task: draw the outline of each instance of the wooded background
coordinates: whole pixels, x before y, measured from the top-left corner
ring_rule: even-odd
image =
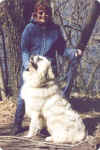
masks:
[[[0,88],[1,100],[5,100],[7,96],[17,96],[20,76],[21,57],[20,42],[22,32],[25,26],[29,21],[31,17],[32,9],[34,5],[35,0],[6,0],[1,3],[0,4]],[[86,0],[88,1],[80,0],[51,0],[50,3],[52,8],[54,22],[55,22],[60,25],[66,41],[66,46],[68,47],[75,48],[80,38],[81,32],[85,25],[91,8],[94,2],[94,0]],[[81,95],[92,96],[100,96],[100,24],[99,17],[96,24],[90,39],[82,57],[81,62],[78,69],[78,75],[74,83],[73,87],[73,92],[77,92]],[[63,78],[67,71],[67,59],[62,57],[60,57],[58,61],[58,78]]]

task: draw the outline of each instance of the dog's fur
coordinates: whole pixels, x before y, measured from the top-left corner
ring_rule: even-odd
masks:
[[[30,137],[36,135],[43,127],[47,127],[47,129],[51,136],[47,137],[45,141],[51,141],[55,143],[69,143],[74,144],[84,139],[86,135],[86,131],[85,126],[82,120],[79,115],[76,111],[72,110],[71,106],[68,101],[64,99],[61,95],[61,91],[56,83],[54,74],[52,71],[52,69],[50,61],[44,57],[40,56],[33,56],[31,59],[29,67],[26,71],[23,72],[23,77],[24,83],[21,90],[21,95],[25,102],[25,109],[26,113],[31,119],[31,121],[28,135],[26,136]]]

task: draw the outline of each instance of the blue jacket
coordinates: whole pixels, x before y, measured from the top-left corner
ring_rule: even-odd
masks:
[[[69,59],[73,59],[75,51],[71,49],[66,49],[66,44],[61,32],[60,27],[56,24],[52,23],[52,22],[45,27],[44,27],[37,23],[33,20],[28,24],[27,24],[22,34],[21,42],[22,60],[22,65],[26,70],[29,62],[29,59],[32,54],[36,54],[40,55],[45,56],[51,60],[54,65],[56,62],[56,51],[57,51],[59,55],[64,55],[69,57]]]

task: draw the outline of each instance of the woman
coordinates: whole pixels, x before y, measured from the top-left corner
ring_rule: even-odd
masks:
[[[61,32],[60,28],[57,24],[53,23],[52,18],[52,12],[51,8],[47,2],[45,1],[37,1],[34,7],[34,10],[32,14],[32,18],[29,24],[27,24],[22,34],[21,43],[22,61],[22,71],[28,67],[30,57],[32,54],[37,55],[37,54],[43,56],[44,56],[51,60],[52,64],[55,73],[56,75],[56,53],[57,51],[59,55],[63,55],[65,54],[71,60],[80,55],[81,55],[81,50],[70,51],[70,49],[66,49],[66,44]],[[16,134],[23,129],[21,128],[23,118],[25,113],[24,102],[22,98],[21,100],[20,93],[21,88],[20,87],[18,99],[18,104],[15,116],[15,122],[12,135],[13,134]],[[21,87],[23,83],[22,77],[21,79]],[[70,73],[69,76],[70,78]]]

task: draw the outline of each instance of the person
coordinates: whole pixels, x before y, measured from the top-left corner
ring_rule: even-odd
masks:
[[[64,54],[69,57],[67,58],[71,60],[72,60],[76,57],[80,55],[81,55],[81,50],[67,50],[65,41],[60,28],[59,25],[55,24],[52,19],[52,10],[48,3],[45,1],[37,1],[35,5],[34,6],[34,11],[33,11],[31,20],[26,26],[22,34],[21,43],[22,62],[22,73],[23,71],[23,70],[27,69],[29,62],[30,56],[33,55],[31,54],[44,56],[51,60],[54,72],[55,72],[56,75],[56,52],[57,50],[58,54],[63,56]],[[13,129],[13,134],[16,134],[22,130],[22,123],[25,111],[24,101],[25,100],[21,99],[20,94],[21,87],[23,83],[23,80],[21,76],[20,88],[19,91],[18,99],[18,103],[15,116],[14,128]],[[70,74],[69,75],[70,77]]]

